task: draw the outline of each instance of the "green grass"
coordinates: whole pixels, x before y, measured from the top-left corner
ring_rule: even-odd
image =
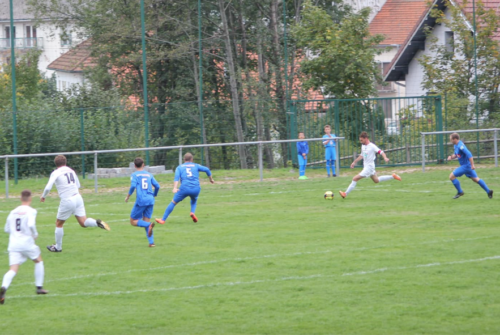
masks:
[[[98,194],[83,193],[88,215],[108,221],[113,231],[80,228],[73,217],[65,224],[64,252],[52,255],[44,248],[54,240],[54,222],[59,200],[54,195],[42,204],[36,200],[33,205],[39,211],[37,223],[45,266],[47,296],[34,296],[33,264],[25,263],[9,289],[5,305],[0,307],[3,334],[405,334],[500,334],[499,242],[500,234],[498,197],[490,200],[479,186],[464,178],[460,179],[466,195],[458,200],[451,200],[456,191],[447,179],[451,168],[401,174],[403,182],[392,181],[375,185],[369,180],[360,181],[355,191],[345,201],[338,196],[338,189],[345,190],[356,170],[343,170],[342,177],[326,179],[322,170],[308,170],[310,180],[300,181],[287,170],[266,171],[267,182],[257,183],[258,172],[215,172],[216,185],[204,184],[197,212],[199,223],[190,222],[188,200],[179,204],[165,225],[155,227],[155,249],[148,248],[144,230],[129,225],[128,219],[133,203],[124,203],[128,179],[100,180],[100,186],[111,188]],[[160,217],[172,197],[170,176],[159,177],[162,187],[153,216]],[[481,167],[478,172],[492,189],[500,190],[498,169]],[[47,180],[24,180],[12,188],[12,194],[26,187],[40,191]],[[19,202],[15,199],[0,200],[0,209],[3,219]],[[8,253],[1,253],[0,275],[8,270]],[[335,191],[335,200],[327,201],[322,198],[326,190]],[[6,250],[8,239],[6,234],[0,241],[0,249]],[[84,181],[85,188],[92,189],[93,181]]]

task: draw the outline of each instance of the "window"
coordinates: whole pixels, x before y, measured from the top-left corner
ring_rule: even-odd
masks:
[[[451,53],[452,55],[454,52],[454,32],[450,31],[446,31],[445,34],[445,44],[447,52]]]
[[[66,88],[66,81],[62,81],[62,89],[65,90],[66,90],[67,86]]]
[[[60,37],[61,41],[61,46],[71,46],[72,41],[71,37],[71,33],[65,30],[61,33]]]
[[[33,47],[37,45],[36,42],[37,33],[36,31],[36,27],[30,26],[26,26],[25,28],[26,32],[25,39],[25,45],[28,47]]]
[[[10,42],[11,35],[10,32],[10,26],[6,26],[5,29],[5,39],[6,37],[5,43],[6,41],[5,45],[6,47],[10,47],[11,43],[10,45],[11,40]],[[14,25],[13,33],[13,37],[16,38],[16,30]]]

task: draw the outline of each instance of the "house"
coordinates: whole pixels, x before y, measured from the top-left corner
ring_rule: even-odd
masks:
[[[37,25],[33,14],[28,11],[26,0],[17,0],[13,1],[14,30],[11,32],[10,26],[10,13],[9,0],[0,0],[0,66],[10,63],[11,53],[11,36],[14,36],[14,45],[17,58],[29,50],[37,49],[41,51],[38,67],[41,72],[45,72],[48,77],[54,73],[53,70],[47,70],[48,65],[72,48],[72,46],[77,44],[76,35],[73,33],[66,32],[48,22]]]
[[[431,55],[430,46],[430,42],[424,31],[425,27],[432,27],[431,35],[438,39],[439,44],[446,45],[453,41],[453,31],[444,24],[436,24],[436,19],[430,16],[430,6],[412,29],[411,33],[407,38],[384,73],[384,80],[388,82],[406,81],[406,96],[421,96],[429,94],[422,88],[422,84],[424,77],[424,72],[418,60],[424,55]],[[472,23],[466,18],[472,16],[473,9],[470,1],[463,10],[463,19],[472,33],[473,29]],[[445,0],[435,0],[432,5],[442,10],[448,19],[451,19],[450,10],[446,8]],[[500,4],[500,0],[482,0],[486,9],[492,9],[498,11]],[[500,40],[500,36],[498,33],[495,39]],[[451,4],[456,5],[452,0]]]
[[[415,26],[428,11],[428,5],[427,0],[387,0],[370,23],[370,31],[371,35],[380,34],[386,38],[378,47],[386,49],[381,55],[376,56],[376,61],[380,64],[381,76],[387,70],[395,57],[405,44],[405,42],[411,34]],[[391,98],[404,97],[406,94],[406,86],[404,77],[387,83],[387,85],[378,85],[377,88],[379,97],[386,98]],[[399,101],[400,100],[388,100],[381,103],[388,124],[398,118],[398,111],[403,100]]]

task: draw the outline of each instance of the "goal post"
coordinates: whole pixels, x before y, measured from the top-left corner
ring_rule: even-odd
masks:
[[[493,149],[494,153],[490,156],[486,156],[485,158],[494,158],[495,163],[495,167],[498,167],[498,145],[497,141],[498,139],[498,135],[500,128],[491,128],[489,129],[477,129],[465,130],[445,131],[425,132],[421,132],[421,144],[422,166],[422,172],[425,172],[426,154],[426,147],[430,146],[434,146],[435,144],[426,145],[426,136],[431,135],[440,135],[456,133],[468,133],[493,132],[493,139],[484,141],[485,142],[493,142]]]

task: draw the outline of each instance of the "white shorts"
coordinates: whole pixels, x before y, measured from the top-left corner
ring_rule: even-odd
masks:
[[[363,168],[363,169],[359,175],[367,178],[372,176],[376,174],[376,171],[374,166],[367,166]]]
[[[80,194],[77,194],[72,197],[67,199],[62,199],[60,203],[57,215],[57,219],[62,220],[67,220],[73,215],[77,216],[82,217],[86,216],[86,213],[84,205],[83,199]]]
[[[28,258],[32,260],[33,260],[37,259],[40,255],[41,253],[40,249],[37,245],[33,245],[32,247],[26,250],[22,251],[13,251],[9,252],[9,265],[20,265],[24,263]]]

